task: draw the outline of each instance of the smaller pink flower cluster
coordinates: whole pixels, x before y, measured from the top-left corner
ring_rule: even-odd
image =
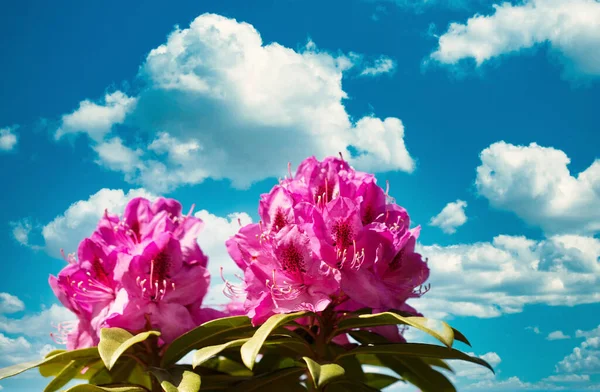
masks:
[[[76,314],[77,322],[64,324],[58,338],[65,341],[69,350],[98,345],[100,329],[106,327],[121,327],[134,333],[148,329],[160,330],[162,342],[167,343],[205,321],[208,315],[216,316],[213,310],[201,310],[201,302],[208,289],[210,277],[206,268],[208,259],[198,246],[197,239],[203,225],[202,220],[189,215],[182,215],[182,207],[176,200],[160,198],[153,203],[143,198],[134,198],[126,206],[122,219],[106,212],[92,235],[81,242],[76,257],[71,255],[66,259],[69,263],[56,277],[51,276],[49,280],[52,289],[63,305]]]
[[[409,229],[409,215],[403,208],[390,201],[388,196],[377,184],[373,175],[356,171],[343,159],[330,157],[320,162],[312,156],[301,163],[295,176],[291,175],[261,197],[259,208],[260,223],[243,226],[239,232],[226,243],[229,254],[244,272],[244,283],[241,288],[226,282],[231,296],[245,295],[244,308],[255,324],[259,324],[274,314],[303,310],[319,312],[330,306],[347,310],[367,307],[381,311],[392,309],[415,312],[405,301],[421,295],[421,286],[429,276],[427,264],[414,249],[421,228]]]

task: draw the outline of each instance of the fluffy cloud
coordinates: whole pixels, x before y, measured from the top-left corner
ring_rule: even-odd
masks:
[[[77,110],[65,116],[57,135],[85,131],[93,139],[101,162],[110,169],[124,172],[126,180],[141,184],[148,189],[161,192],[185,184],[197,184],[208,178],[230,179],[235,187],[243,188],[260,179],[283,174],[288,160],[296,164],[311,154],[320,158],[341,152],[360,169],[397,170],[412,171],[415,164],[404,143],[404,126],[398,118],[363,117],[354,123],[342,104],[347,95],[342,86],[342,78],[362,61],[362,56],[335,54],[318,50],[313,42],[309,42],[302,50],[294,50],[276,43],[264,44],[259,33],[252,25],[213,14],[205,14],[196,18],[188,28],[173,31],[165,43],[150,51],[139,72],[142,89],[137,97],[128,97],[120,91],[105,96],[105,103],[82,102]],[[134,142],[124,142],[132,138],[111,139],[120,152],[115,157],[108,148],[101,148],[113,126],[124,122],[129,128],[143,130]],[[391,70],[394,62],[382,57],[362,72],[370,74]]]
[[[567,166],[571,161],[563,151],[547,147],[543,147],[533,143],[528,146],[517,146],[503,142],[496,142],[481,152],[481,164],[477,169],[476,185],[479,193],[487,198],[493,207],[514,212],[528,223],[539,226],[547,233],[594,233],[600,231],[600,160],[596,160],[586,169],[575,176],[571,175]]]
[[[457,228],[463,225],[467,221],[467,217],[465,213],[465,209],[467,206],[467,202],[458,199],[457,201],[448,203],[442,210],[441,212],[430,220],[429,224],[441,228],[445,233],[450,234],[455,233]]]
[[[541,44],[547,43],[552,53],[557,55],[563,64],[566,76],[571,77],[585,76],[592,77],[600,76],[600,58],[597,54],[597,49],[600,45],[600,5],[596,0],[526,0],[522,3],[514,4],[506,2],[494,6],[495,12],[487,16],[478,14],[468,19],[465,24],[451,23],[447,32],[439,37],[439,45],[436,51],[431,54],[431,58],[443,64],[455,64],[461,60],[471,58],[478,66],[492,58],[534,47]]]
[[[420,246],[420,252],[427,258],[431,272],[431,290],[421,298],[411,302],[429,317],[443,318],[449,315],[484,317],[496,317],[503,314],[521,312],[525,304],[571,305],[597,302],[600,298],[600,293],[595,289],[600,282],[599,265],[597,261],[600,254],[600,239],[586,238],[595,245],[587,249],[576,248],[578,241],[572,241],[573,238],[583,239],[575,236],[568,241],[562,236],[551,237],[545,240],[537,241],[518,236],[499,235],[490,243],[486,242],[445,246]]]
[[[584,336],[587,338],[579,346],[574,348],[571,354],[566,357],[556,365],[556,371],[564,373],[573,373],[577,374],[596,373],[600,373],[600,325],[596,329],[589,331],[578,331],[577,336]]]
[[[396,67],[396,62],[392,59],[386,56],[381,56],[380,58],[376,59],[372,65],[366,67],[361,71],[360,76],[376,76],[382,74],[389,73],[393,72]]]
[[[81,102],[78,109],[71,113],[62,116],[61,125],[56,131],[55,138],[59,139],[65,135],[69,134],[86,133],[91,138],[96,141],[101,141],[109,133],[114,125],[123,123],[127,115],[135,106],[136,102],[136,98],[132,98],[117,90],[116,92],[105,95],[103,102],[97,103],[86,100]]]
[[[521,380],[516,376],[512,376],[507,379],[503,380],[492,379],[488,380],[479,381],[466,386],[465,389],[469,390],[492,391],[525,391],[540,390],[544,391],[555,390],[565,390],[564,387],[543,381],[537,382],[535,383],[525,382]]]
[[[15,132],[17,127],[7,127],[5,128],[0,128],[0,151],[10,151],[14,149],[18,142],[18,138]]]
[[[559,330],[549,333],[546,339],[549,340],[561,340],[568,339],[572,338],[568,335],[566,335],[561,331]]]
[[[27,357],[23,355],[31,350],[31,343],[21,336],[14,339],[8,337],[1,333],[0,334],[0,352],[2,355],[2,360],[11,363],[18,363],[23,361]]]
[[[28,314],[20,318],[10,318],[0,314],[0,331],[10,334],[17,334],[35,338],[48,337],[49,333],[53,332],[53,327],[62,322],[74,320],[75,316],[67,309],[55,304],[37,313]]]
[[[6,314],[18,312],[24,310],[24,303],[17,297],[8,293],[0,293],[0,314]]]
[[[9,317],[5,315],[26,310],[23,302],[17,297],[8,293],[0,293],[0,366],[29,361],[39,358],[54,348],[51,344],[50,335],[57,324],[64,321],[72,320],[75,316],[64,307],[55,304],[36,313],[30,313],[18,318]]]
[[[567,375],[556,375],[548,376],[541,381],[556,382],[560,383],[569,382],[567,383],[576,382],[583,382],[591,380],[589,375],[565,374]]]
[[[62,214],[58,216],[52,221],[44,226],[42,230],[42,234],[45,241],[45,249],[51,256],[60,257],[60,250],[63,249],[67,253],[75,252],[80,241],[86,236],[90,235],[94,230],[99,219],[107,208],[110,212],[120,214],[129,200],[139,196],[154,199],[156,196],[143,189],[133,189],[125,193],[122,189],[115,190],[105,188],[90,196],[88,200],[81,200],[74,203]]]
[[[120,137],[115,137],[98,144],[93,147],[98,155],[98,159],[97,163],[103,165],[112,170],[128,173],[136,170],[141,165],[140,160],[141,150],[133,150],[124,145]]]

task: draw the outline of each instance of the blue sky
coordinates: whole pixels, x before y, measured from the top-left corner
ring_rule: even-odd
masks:
[[[46,278],[64,266],[57,249],[73,251],[78,240],[89,234],[105,207],[118,212],[132,195],[163,195],[179,199],[186,209],[193,203],[208,227],[200,241],[212,260],[212,272],[229,263],[221,243],[237,228],[237,218],[256,221],[258,195],[269,190],[288,167],[313,154],[320,158],[343,151],[356,168],[376,172],[380,185],[390,180],[390,194],[409,211],[415,225],[422,225],[421,252],[430,259],[432,290],[415,304],[428,316],[443,318],[471,338],[474,352],[496,365],[497,376],[457,364],[456,384],[466,390],[600,390],[599,300],[600,261],[600,137],[597,108],[600,97],[600,3],[594,0],[528,0],[501,5],[485,0],[258,1],[251,7],[242,1],[120,2],[11,2],[0,15],[2,93],[0,97],[0,176],[4,206],[0,211],[0,239],[5,259],[0,265],[0,367],[29,358],[56,344],[48,337],[53,325],[70,317],[53,297]],[[44,380],[27,375],[0,383],[6,391],[39,390]],[[209,301],[218,302],[219,277]]]

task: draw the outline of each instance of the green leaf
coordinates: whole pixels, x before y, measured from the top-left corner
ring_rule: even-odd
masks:
[[[51,363],[62,362],[67,363],[71,360],[84,359],[93,359],[99,357],[97,347],[68,351],[63,351],[52,356],[48,356],[44,359],[23,363],[0,369],[0,380],[9,377],[19,374],[30,369],[35,368],[41,365]]]
[[[134,336],[126,330],[119,328],[102,328],[100,334],[100,341],[98,345],[98,350],[103,361],[107,369],[112,369],[116,362],[128,349],[136,344],[144,341],[151,336],[160,336],[160,332],[154,331],[147,331]]]
[[[193,358],[192,365],[194,368],[198,366],[206,361],[212,357],[218,354],[228,348],[240,346],[245,343],[250,339],[246,338],[244,339],[239,339],[227,342],[219,345],[211,346],[204,347],[196,351]]]
[[[423,362],[424,362],[431,366],[435,366],[449,371],[454,374],[454,370],[444,361],[440,359],[434,358],[422,358]]]
[[[418,343],[399,343],[397,344],[375,345],[376,346],[359,347],[339,355],[338,358],[350,355],[365,354],[392,354],[410,357],[425,358],[452,359],[462,360],[484,366],[494,372],[493,368],[484,360],[480,358],[470,356],[462,352],[455,349],[434,345]]]
[[[455,339],[455,340],[459,341],[471,347],[471,344],[467,338],[459,331],[453,328],[452,327]]]
[[[81,384],[72,387],[65,392],[149,392],[149,390],[143,387],[139,386],[134,386],[128,385],[118,386],[104,387],[87,384]]]
[[[377,314],[364,314],[354,317],[342,320],[338,325],[336,330],[336,334],[349,329],[361,328],[388,325],[394,325],[401,324],[408,325],[423,331],[434,337],[448,347],[452,347],[454,340],[454,330],[446,323],[442,321],[430,319],[422,317],[405,317],[392,312],[384,312]]]
[[[366,378],[365,384],[372,388],[380,390],[397,382],[400,381],[398,378],[385,374],[375,373],[365,373],[365,380]]]
[[[205,362],[200,366],[195,368],[195,371],[203,376],[206,374],[210,375],[213,374],[225,374],[235,376],[252,376],[253,372],[249,370],[239,361],[222,356],[212,358]]]
[[[300,376],[307,370],[305,368],[297,367],[274,371],[260,376],[254,377],[247,381],[238,384],[230,390],[234,392],[271,391],[282,390],[287,392],[295,391],[299,385],[298,381]]]
[[[251,370],[252,370],[257,356],[264,343],[273,330],[291,321],[309,314],[310,312],[302,311],[300,312],[285,314],[279,314],[272,316],[257,330],[249,341],[242,345],[241,350],[242,362]]]
[[[63,368],[56,376],[46,387],[43,392],[54,392],[61,388],[69,382],[79,374],[80,374],[85,365],[85,362],[78,361],[72,360],[65,366]]]
[[[192,350],[200,348],[205,346],[219,344],[225,341],[234,340],[251,336],[250,332],[254,330],[249,318],[245,316],[234,316],[214,320],[207,322],[177,338],[168,346],[163,356],[161,363],[161,367],[167,367],[174,364]]]
[[[209,376],[202,376],[202,391],[209,390],[227,390],[232,386],[238,383],[250,380],[253,378],[249,376],[241,376],[219,375],[211,375]]]
[[[401,371],[399,374],[407,381],[420,388],[421,392],[456,392],[456,389],[450,380],[440,372],[434,369],[427,364],[420,358],[404,358],[397,356],[390,358],[384,355],[381,355],[381,360],[392,368],[395,366],[389,362],[393,359],[402,365]]]
[[[313,380],[316,388],[321,388],[333,380],[337,379],[344,376],[345,372],[344,368],[336,364],[327,364],[321,365],[310,358],[304,356],[303,359],[306,363]]]
[[[159,381],[164,392],[199,392],[201,385],[201,377],[197,374],[193,372],[185,370],[181,371],[174,371],[168,372],[162,369],[154,368],[151,371]]]
[[[268,350],[264,352],[262,358],[258,361],[253,370],[254,374],[257,375],[270,372],[281,369],[293,367],[297,367],[297,361],[292,358],[283,356],[276,350]],[[244,366],[245,370],[247,368]]]
[[[379,392],[380,390],[371,387],[363,383],[358,383],[354,381],[350,380],[337,380],[327,385],[324,389],[325,392]]]
[[[356,356],[345,356],[347,357],[339,358],[338,363],[345,369],[346,377],[351,380],[359,382],[365,382],[365,375],[364,370]]]
[[[380,354],[375,356],[376,366],[381,366],[392,370],[404,379],[418,387],[423,391],[444,392],[455,392],[455,389],[451,382],[441,373],[431,368],[431,365],[450,368],[443,360],[436,358],[413,358],[396,355]],[[362,344],[388,344],[387,339],[375,333],[364,331],[353,331],[350,335]],[[362,354],[360,357],[366,356]]]

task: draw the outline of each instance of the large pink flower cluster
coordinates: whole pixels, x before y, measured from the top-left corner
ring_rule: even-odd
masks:
[[[63,337],[69,350],[98,345],[100,329],[106,327],[121,327],[133,333],[147,329],[160,330],[162,342],[167,343],[203,322],[209,314],[214,316],[214,312],[201,309],[201,302],[207,291],[210,277],[206,267],[208,261],[196,242],[203,225],[202,220],[189,215],[183,216],[180,202],[170,199],[160,198],[153,203],[143,198],[135,198],[127,204],[122,218],[105,212],[92,236],[81,241],[76,257],[72,254],[66,259],[69,263],[56,277],[51,276],[49,280],[52,289],[63,305],[76,314],[77,321],[63,326]]]
[[[320,312],[331,306],[341,309],[371,308],[375,310],[395,310],[415,311],[406,304],[407,299],[421,295],[420,287],[430,275],[427,264],[414,249],[420,228],[409,229],[409,215],[404,209],[389,200],[388,196],[377,184],[373,175],[356,171],[340,158],[329,157],[320,162],[313,157],[302,161],[295,176],[284,179],[268,193],[261,196],[259,208],[260,222],[242,227],[239,232],[226,243],[229,254],[244,272],[244,285],[238,288],[227,282],[232,295],[245,294],[245,309],[254,324],[259,324],[273,314],[304,310]]]

